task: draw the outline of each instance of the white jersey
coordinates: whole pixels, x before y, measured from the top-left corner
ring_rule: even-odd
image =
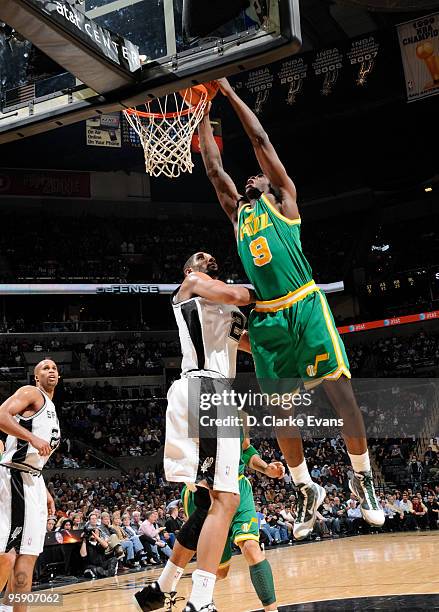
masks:
[[[237,306],[232,305],[218,304],[201,297],[195,297],[175,304],[175,296],[172,303],[179,331],[180,342],[183,355],[182,364],[182,373],[185,374],[191,371],[207,371],[232,380],[236,374],[236,361],[238,345],[245,325],[245,318]]]
[[[49,442],[53,452],[60,445],[60,428],[55,406],[51,399],[39,388],[45,403],[33,416],[25,417],[16,414],[15,418],[20,425],[38,437]],[[8,435],[6,439],[5,447],[5,451],[2,457],[1,464],[6,465],[11,463],[18,464],[23,464],[24,470],[28,465],[41,471],[49,457],[47,456],[40,456],[37,449],[31,446],[28,442],[18,439],[14,436]]]

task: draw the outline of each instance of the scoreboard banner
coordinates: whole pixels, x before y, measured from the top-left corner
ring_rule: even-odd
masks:
[[[53,284],[35,283],[29,284],[24,283],[20,284],[0,284],[0,295],[95,295],[100,294],[123,295],[146,295],[171,294],[180,286],[177,284],[137,284],[133,283],[119,284],[102,283],[100,284],[87,283],[73,284]],[[320,287],[325,293],[330,293],[339,292],[344,290],[344,286],[343,282],[320,285]],[[244,285],[250,288],[252,285]]]
[[[405,77],[408,102],[414,101],[439,94],[439,13],[412,20],[397,26]]]

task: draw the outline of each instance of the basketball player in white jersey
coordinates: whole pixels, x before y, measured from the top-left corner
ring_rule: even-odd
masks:
[[[212,600],[217,571],[232,518],[239,504],[238,472],[241,449],[239,433],[234,437],[221,436],[221,427],[212,426],[202,431],[201,424],[198,437],[191,429],[190,422],[200,423],[200,397],[202,393],[211,394],[228,390],[236,372],[237,347],[250,353],[248,337],[244,330],[245,318],[238,307],[254,302],[253,292],[243,286],[229,285],[218,280],[218,265],[211,255],[200,251],[194,254],[184,265],[184,281],[171,299],[178,327],[183,356],[181,378],[174,382],[168,393],[164,463],[166,478],[172,482],[183,482],[196,491],[199,516],[195,512],[189,520],[194,532],[204,520],[197,546],[197,569],[192,576],[192,591],[184,612],[216,612]],[[218,407],[217,417],[226,414],[222,407]]]
[[[19,603],[9,607],[8,594],[30,593],[32,586],[32,577],[35,563],[39,555],[43,550],[48,512],[53,515],[55,511],[54,501],[45,486],[44,480],[41,475],[42,469],[50,456],[60,443],[60,431],[58,419],[52,399],[59,377],[56,363],[49,359],[43,359],[34,369],[36,386],[27,385],[20,388],[0,406],[0,430],[7,434],[4,451],[0,464],[0,591],[4,588],[7,581],[11,577],[2,609],[17,612],[26,612],[27,606]]]

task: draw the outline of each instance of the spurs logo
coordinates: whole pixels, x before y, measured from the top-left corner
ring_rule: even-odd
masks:
[[[22,527],[16,527],[13,532],[11,536],[11,540],[13,540],[17,538],[20,534],[22,531]]]
[[[209,457],[205,459],[200,469],[202,473],[203,473],[207,472],[210,467],[211,467],[214,461],[213,457]]]

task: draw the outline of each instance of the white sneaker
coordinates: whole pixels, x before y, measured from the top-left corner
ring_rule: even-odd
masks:
[[[318,509],[321,505],[326,497],[326,489],[313,482],[307,485],[297,485],[297,514],[294,525],[293,532],[295,539],[301,540],[305,538],[312,532],[316,519],[316,514]]]
[[[360,503],[360,508],[364,519],[369,525],[381,527],[385,521],[384,511],[379,505],[375,492],[372,471],[366,471],[364,472],[355,473],[349,483],[349,487],[351,491],[358,499]]]

